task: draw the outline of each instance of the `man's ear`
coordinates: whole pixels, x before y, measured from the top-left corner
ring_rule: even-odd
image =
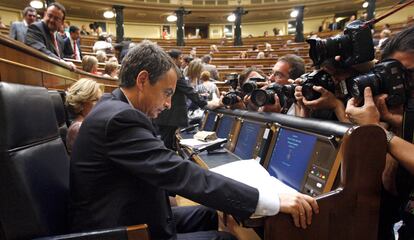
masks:
[[[140,72],[139,73],[136,78],[136,86],[139,91],[143,91],[145,85],[149,83],[149,73],[145,70],[144,70]]]

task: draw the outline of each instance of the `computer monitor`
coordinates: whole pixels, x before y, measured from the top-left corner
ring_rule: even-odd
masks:
[[[299,191],[313,196],[317,196],[327,190],[327,183],[329,177],[331,185],[337,173],[337,168],[333,169],[336,158],[337,152],[335,145],[329,138],[309,133],[292,130],[281,127],[279,131],[273,150],[272,154],[267,165],[267,169],[270,175],[275,177],[291,187]]]
[[[202,130],[205,131],[214,131],[215,129],[215,125],[217,117],[217,113],[209,111],[207,114],[206,120],[205,121],[204,126]]]
[[[238,137],[234,153],[235,154],[242,159],[249,159],[253,158],[254,149],[255,149],[257,145],[258,137],[259,133],[263,133],[264,132],[260,129],[265,125],[253,122],[245,121],[242,124]]]
[[[235,118],[231,116],[225,115],[223,115],[219,121],[218,126],[216,132],[218,138],[227,138],[232,128]]]

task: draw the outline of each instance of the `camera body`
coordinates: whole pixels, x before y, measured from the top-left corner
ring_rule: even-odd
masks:
[[[333,58],[336,56],[340,56],[342,65],[349,66],[373,60],[375,56],[375,52],[374,47],[371,30],[368,26],[364,26],[364,22],[360,20],[356,20],[347,25],[343,33],[345,34],[325,39],[313,38],[306,40],[310,45],[309,55],[315,65],[321,65],[325,60]]]
[[[229,91],[231,92],[226,93],[222,100],[222,103],[227,106],[233,105],[237,103],[242,97],[242,96],[241,92],[234,90]]]
[[[407,96],[407,90],[411,90],[413,85],[411,78],[409,77],[406,69],[399,61],[392,59],[387,59],[375,65],[375,66],[370,72],[347,80],[347,88],[351,95],[357,99],[363,99],[364,95],[364,90],[366,87],[370,87],[374,96],[384,93],[388,94],[387,103],[388,106],[396,106],[405,103]]]
[[[233,90],[237,89],[238,84],[239,74],[235,73],[229,73],[231,74],[227,74],[226,77],[225,84],[230,86]]]
[[[261,89],[257,89],[251,92],[251,99],[252,103],[259,107],[266,105],[273,104],[275,104],[274,96],[276,93],[279,99],[280,103],[280,104],[283,108],[287,103],[287,99],[284,94],[282,90],[283,86],[276,83],[271,83],[265,90]]]
[[[296,101],[295,97],[294,93],[295,95],[295,88],[299,85],[295,84],[287,84],[282,87],[282,91],[285,96],[289,99],[294,99],[292,100]]]
[[[242,91],[247,94],[248,94],[257,89],[257,82],[266,82],[266,80],[265,78],[255,77],[251,77],[253,78],[249,78],[241,87]]]
[[[310,73],[306,73],[300,77],[303,79],[302,86],[302,94],[305,98],[306,100],[310,101],[318,99],[321,95],[320,93],[313,90],[313,86],[320,86],[333,93],[335,93],[335,84],[330,74],[323,70],[316,70]]]

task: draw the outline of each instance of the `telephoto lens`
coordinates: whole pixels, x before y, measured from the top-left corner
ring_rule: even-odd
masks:
[[[239,94],[237,92],[231,91],[233,92],[229,92],[223,97],[222,102],[222,103],[227,106],[235,104],[240,101],[239,100],[238,98]]]
[[[273,104],[275,104],[274,96],[276,93],[279,98],[280,103],[282,107],[285,106],[286,102],[286,98],[283,93],[282,90],[282,85],[276,84],[278,83],[274,83],[270,85],[265,89],[266,90],[260,89],[254,90],[251,94],[251,99],[252,103],[259,107],[266,105]]]

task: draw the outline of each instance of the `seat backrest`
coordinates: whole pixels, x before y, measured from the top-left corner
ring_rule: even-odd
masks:
[[[65,108],[64,103],[65,92],[61,91],[49,90],[51,91],[48,91],[52,101],[54,107],[59,133],[65,145],[66,145],[66,137],[68,129],[68,122],[67,113]]]
[[[54,108],[50,96],[45,88],[0,82],[0,197],[0,226],[3,233],[2,239],[30,239],[36,237],[65,233],[67,213],[69,186],[69,160],[63,143],[58,133]]]

